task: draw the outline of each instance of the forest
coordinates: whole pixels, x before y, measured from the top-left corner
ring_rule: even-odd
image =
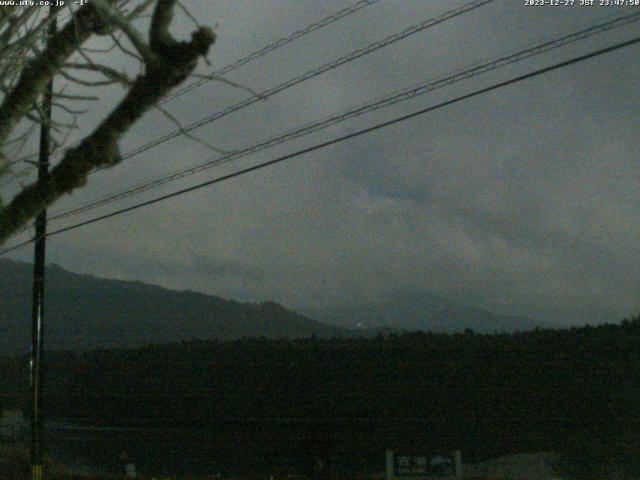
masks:
[[[98,425],[180,426],[203,427],[216,433],[218,454],[229,455],[256,450],[265,456],[285,451],[330,458],[379,459],[385,448],[407,451],[462,451],[468,462],[510,453],[544,451],[561,452],[564,468],[579,477],[587,472],[615,470],[637,473],[640,467],[640,419],[636,400],[640,397],[640,317],[613,324],[513,333],[477,334],[470,330],[456,334],[412,333],[380,335],[374,338],[275,340],[254,337],[230,342],[196,340],[132,349],[50,353],[47,357],[45,411],[50,418],[72,418]],[[0,381],[5,391],[2,402],[27,405],[26,358],[3,357]]]

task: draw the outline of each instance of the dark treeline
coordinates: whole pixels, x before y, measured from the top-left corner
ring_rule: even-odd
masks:
[[[382,335],[372,339],[284,340],[248,339],[233,342],[193,341],[167,345],[153,345],[133,350],[114,350],[83,353],[60,352],[47,356],[46,410],[49,417],[72,417],[105,424],[176,425],[211,428],[231,455],[233,450],[267,449],[266,454],[292,450],[330,457],[339,453],[364,458],[382,458],[383,449],[442,451],[461,449],[467,459],[480,459],[508,453],[547,450],[559,451],[578,475],[614,467],[637,468],[640,451],[640,317],[619,324],[510,334],[479,335],[469,331],[457,334],[414,333]],[[13,402],[26,398],[26,359],[3,358],[0,382],[7,392],[16,392]]]

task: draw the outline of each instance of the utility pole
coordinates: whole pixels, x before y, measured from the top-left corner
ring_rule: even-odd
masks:
[[[42,403],[43,399],[42,379],[44,342],[43,337],[44,300],[45,260],[45,250],[47,213],[45,209],[36,217],[32,309],[32,339],[30,369],[32,402],[31,411],[31,458],[32,480],[43,480],[43,434],[44,428]],[[50,126],[52,105],[53,87],[53,76],[43,93],[42,104],[43,118],[41,124],[38,169],[38,182],[43,184],[49,181]],[[56,31],[55,7],[51,4],[49,14],[52,20],[47,30],[47,41]]]

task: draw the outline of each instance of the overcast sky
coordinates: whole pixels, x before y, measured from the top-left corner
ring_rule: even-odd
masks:
[[[375,303],[406,291],[432,293],[504,314],[524,315],[561,325],[619,321],[640,312],[640,220],[639,193],[640,47],[634,46],[453,105],[379,131],[184,196],[51,238],[48,244],[48,260],[73,271],[108,277],[149,282],[176,289],[190,289],[244,301],[274,300],[294,309],[324,311]],[[499,0],[410,37],[198,129],[195,134],[218,147],[233,150],[442,75],[577,30],[605,18],[633,11],[614,7],[528,7],[523,0]],[[232,72],[227,78],[259,92],[466,2],[456,1],[383,0]],[[219,38],[208,56],[213,67],[200,66],[200,73],[221,67],[303,27],[356,2],[344,0],[184,0],[200,23],[214,26]],[[637,35],[637,22],[374,113],[66,221],[52,223],[51,228],[64,226],[302,148],[457,96],[528,71],[625,40]],[[53,214],[206,159],[214,153],[191,139],[180,138],[125,161],[121,166],[93,175],[86,187],[51,208]],[[220,82],[211,82],[164,105],[185,125],[249,96],[248,92]],[[127,137],[121,149],[125,152],[176,128],[156,111],[147,115]],[[101,118],[122,91],[106,89],[98,110],[82,117],[85,132]],[[174,30],[182,36],[195,27],[179,15]],[[12,258],[30,260],[31,247],[12,254]],[[112,59],[134,72],[125,58]]]

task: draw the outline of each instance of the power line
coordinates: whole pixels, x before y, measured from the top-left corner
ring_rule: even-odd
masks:
[[[246,64],[271,52],[308,34],[325,27],[343,18],[375,3],[380,0],[361,0],[351,6],[341,10],[287,36],[283,37],[268,45],[210,74],[210,78],[204,78],[190,84],[163,98],[161,104],[174,99],[193,90],[217,77],[224,75]]]
[[[337,59],[322,65],[299,76],[290,79],[239,102],[229,106],[192,123],[140,146],[121,155],[121,160],[126,160],[168,141],[183,135],[200,127],[213,122],[230,114],[245,108],[329,71],[356,60],[366,55],[432,27],[457,17],[482,6],[491,3],[496,0],[475,0],[459,7],[448,11],[436,17],[431,18],[397,33],[363,47]],[[93,170],[90,174],[98,172],[108,167],[104,166]]]
[[[480,7],[496,0],[475,0],[457,8],[413,26],[353,52],[298,76],[288,80],[219,111],[190,124],[185,127],[176,130],[121,155],[121,160],[125,160],[144,152],[161,144],[185,134],[206,124],[210,123],[290,88],[371,53],[403,39]],[[28,167],[17,173],[16,178],[28,172],[32,169]],[[95,173],[109,167],[99,167],[89,174]],[[53,157],[59,158],[62,154],[61,152]]]
[[[164,97],[158,104],[161,104],[168,102],[193,90],[206,83],[233,71],[290,43],[309,34],[326,27],[344,18],[378,2],[380,0],[360,0],[352,5],[294,32],[286,37],[282,37],[272,43],[213,72],[206,78],[201,79],[186,86]],[[33,157],[38,154],[35,154],[18,161],[9,162],[9,166]],[[17,177],[29,171],[29,168],[18,173]],[[70,13],[63,20],[71,17]]]
[[[332,70],[415,34],[493,2],[494,0],[476,0],[410,27],[398,33],[389,36],[307,72],[299,76],[288,80],[217,112],[138,147],[122,155],[122,160],[130,158],[200,127],[213,122],[230,114],[254,104],[320,75],[328,71]],[[98,168],[91,173],[95,173],[103,168]]]
[[[293,130],[230,153],[175,172],[171,174],[134,186],[112,195],[51,216],[50,220],[66,218],[137,194],[186,177],[291,140],[307,135],[336,124],[396,103],[410,99],[476,76],[526,59],[609,30],[640,20],[640,11],[632,14],[606,22],[594,25],[587,28],[482,64],[463,70],[457,71],[431,82],[412,87],[378,100],[319,121],[304,125]]]
[[[90,224],[95,223],[147,206],[209,186],[255,171],[268,167],[305,154],[325,148],[332,145],[385,128],[390,126],[460,102],[516,83],[538,76],[608,53],[633,45],[640,43],[640,36],[636,38],[546,67],[495,84],[435,105],[377,124],[373,126],[314,145],[241,170],[206,181],[184,189],[143,202],[103,215],[52,231],[45,236],[48,237],[76,229]],[[8,253],[34,241],[34,238],[7,249],[0,251],[0,256]]]

